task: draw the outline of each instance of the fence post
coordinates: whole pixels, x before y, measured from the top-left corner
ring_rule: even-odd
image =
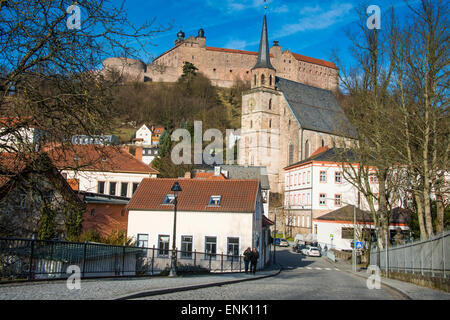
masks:
[[[234,255],[231,255],[231,259],[232,257],[231,262],[231,271],[233,271],[233,265]]]
[[[196,248],[194,251],[194,266],[196,266]]]
[[[83,254],[82,271],[82,276],[84,279],[85,273],[86,256],[87,250],[87,239],[84,243]]]
[[[434,277],[433,261],[433,250],[434,252],[433,247],[434,245],[433,244],[434,240],[430,240],[431,248],[431,268],[432,276]]]
[[[122,266],[122,274],[124,277],[125,273],[125,246],[123,246]]]
[[[210,252],[209,259],[209,270],[211,273],[211,263],[212,255]]]
[[[446,278],[446,273],[445,258],[445,237],[447,237],[443,235],[442,238],[443,244],[442,242],[443,254],[443,264],[444,278]]]
[[[155,249],[155,245],[153,245],[152,252],[152,263],[151,272],[153,276],[154,273],[154,261]]]
[[[28,280],[32,280],[32,270],[33,262],[34,248],[35,244],[35,240],[34,238],[31,242],[30,259],[29,273]]]
[[[241,268],[242,269],[241,267],[242,263],[242,258],[243,257],[239,256],[239,272],[242,272]]]
[[[221,272],[225,271],[223,269],[223,253],[222,251],[221,258]]]

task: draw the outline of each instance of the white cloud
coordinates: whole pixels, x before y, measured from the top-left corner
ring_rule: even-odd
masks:
[[[230,40],[225,46],[225,48],[232,49],[245,50],[248,45],[247,41],[243,40]]]
[[[254,9],[259,8],[262,10],[264,7],[264,0],[231,0],[219,1],[207,0],[207,4],[218,9],[227,14],[231,14],[242,11],[250,9]],[[269,4],[274,0],[267,0],[266,3]]]
[[[354,5],[350,3],[342,3],[331,6],[327,11],[317,6],[315,7],[309,7],[303,8],[300,12],[300,19],[295,23],[284,25],[281,30],[275,37],[280,38],[285,37],[300,32],[316,30],[322,30],[344,21],[348,18],[350,12],[354,7]]]

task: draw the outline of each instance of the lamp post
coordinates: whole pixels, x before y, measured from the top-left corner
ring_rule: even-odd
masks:
[[[171,261],[171,267],[169,275],[169,277],[176,277],[177,275],[176,266],[177,262],[176,241],[176,227],[177,209],[178,195],[182,190],[177,180],[172,187],[171,190],[173,192],[174,196],[174,213],[173,234],[172,254]]]

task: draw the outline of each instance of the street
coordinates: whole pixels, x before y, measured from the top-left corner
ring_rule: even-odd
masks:
[[[393,290],[383,286],[378,290],[369,290],[366,285],[366,280],[350,274],[335,267],[323,257],[306,257],[294,252],[290,248],[277,248],[277,262],[283,266],[284,270],[277,276],[269,278],[230,285],[155,296],[142,298],[148,300],[295,300],[299,299],[304,300],[397,300],[405,298]]]

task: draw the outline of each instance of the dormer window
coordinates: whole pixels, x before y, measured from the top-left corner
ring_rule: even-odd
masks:
[[[176,197],[172,194],[167,194],[164,199],[163,202],[163,204],[174,204],[175,198]]]
[[[209,202],[208,206],[220,206],[221,198],[221,196],[211,196]]]

